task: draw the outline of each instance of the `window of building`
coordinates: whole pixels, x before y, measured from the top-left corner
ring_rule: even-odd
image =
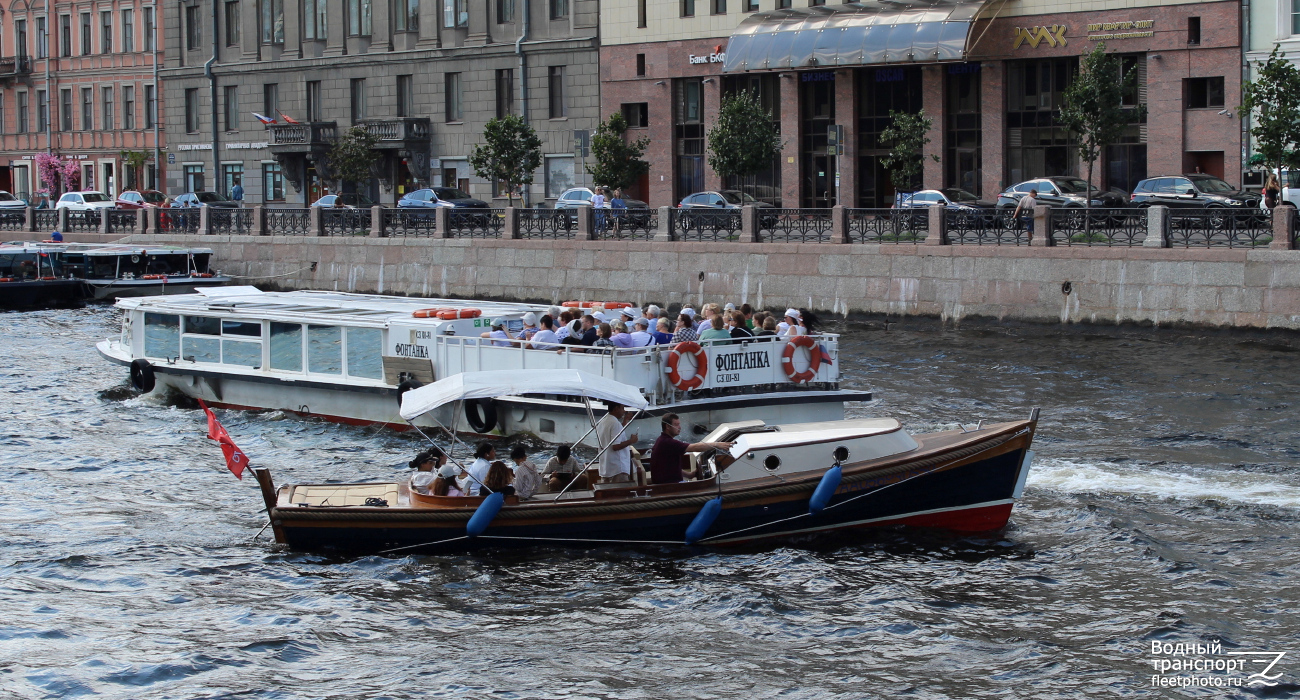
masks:
[[[495,5],[496,22],[499,24],[514,22],[515,0],[496,0]]]
[[[881,142],[880,135],[893,121],[889,116],[889,112],[917,113],[922,107],[921,70],[914,67],[868,68],[857,75],[858,106],[857,111],[858,162],[858,207],[889,207],[893,201],[895,189],[882,159],[889,154],[889,148]]]
[[[25,133],[29,131],[29,113],[28,103],[29,99],[28,92],[19,90],[16,94],[16,119],[17,133]]]
[[[1207,77],[1185,79],[1184,83],[1186,108],[1190,109],[1207,108],[1222,108],[1224,104],[1224,77]]]
[[[283,0],[261,0],[262,44],[282,44],[284,40],[284,11]]]
[[[121,50],[124,52],[130,52],[134,51],[134,11],[131,9],[123,9],[121,12],[121,23],[122,45]]]
[[[101,39],[100,54],[110,54],[113,50],[112,11],[101,11]]]
[[[93,130],[93,88],[81,88],[81,129],[88,131]]]
[[[59,51],[62,57],[70,57],[72,54],[72,48],[71,15],[60,15],[60,22]]]
[[[223,126],[226,131],[234,131],[238,130],[238,86],[223,86]]]
[[[242,185],[242,179],[244,168],[243,163],[227,163],[222,165],[222,188],[221,193],[229,197],[235,184]]]
[[[1188,28],[1187,43],[1190,45],[1199,45],[1201,42],[1201,17],[1188,17]]]
[[[410,117],[414,116],[413,75],[398,75],[396,81],[397,117]]]
[[[820,6],[825,4],[825,0],[809,0],[809,6]]]
[[[1008,101],[1007,126],[1007,163],[1009,184],[1042,177],[1077,175],[1077,158],[1075,154],[1075,135],[1059,123],[1059,113],[1065,90],[1077,72],[1077,58],[1061,58],[1007,62],[1008,87],[1006,92]]]
[[[238,46],[240,43],[240,4],[237,0],[225,2],[224,12],[225,34],[225,42],[227,46]]]
[[[682,17],[693,17],[695,14],[695,0],[680,0],[680,13]]]
[[[636,76],[646,76],[646,65],[645,54],[636,54]]]
[[[274,119],[278,119],[278,84],[263,84],[263,99],[262,114]]]
[[[743,11],[748,12],[753,12],[759,10],[759,4],[758,0],[743,0]]]
[[[155,12],[153,7],[145,7],[142,9],[143,17],[143,27],[144,35],[143,39],[144,51],[148,52],[152,52],[156,50],[156,33]]]
[[[945,84],[944,183],[946,187],[955,187],[980,196],[982,185],[982,126],[981,99],[982,81],[981,63],[951,64],[946,67]]]
[[[154,128],[157,118],[157,104],[156,89],[153,84],[146,84],[144,87],[145,100],[144,127],[148,130]]]
[[[419,30],[419,0],[394,0],[395,6],[394,13],[396,22],[395,27],[396,31],[410,31],[414,32]],[[511,5],[513,10],[513,0]]]
[[[48,40],[47,21],[45,17],[38,17],[35,24],[36,30],[37,58],[47,58],[49,54]]]
[[[463,118],[461,84],[461,73],[446,73],[444,79],[445,122],[460,122]]]
[[[793,6],[791,0],[776,0],[776,5],[777,9],[789,9]]]
[[[323,107],[322,100],[321,81],[308,81],[306,84],[306,90],[307,116],[309,121],[321,121],[322,111]]]
[[[549,117],[553,119],[566,117],[565,94],[565,66],[549,66],[548,74]]]
[[[557,198],[566,190],[574,186],[575,160],[573,156],[552,156],[545,159],[546,198]]]
[[[550,15],[551,19],[563,19],[568,17],[569,13],[569,0],[549,0]]]
[[[26,57],[30,55],[28,51],[28,42],[26,24],[26,20],[20,19],[16,19],[14,23],[15,38],[16,42],[15,47],[15,56],[22,57]]]
[[[80,13],[80,37],[81,47],[80,54],[84,56],[92,54],[91,23],[91,14],[87,12]]]
[[[350,36],[370,36],[372,32],[372,23],[371,0],[348,0],[348,32]]]
[[[48,102],[48,93],[44,90],[37,90],[37,131],[42,132],[46,131],[49,125]]]
[[[621,105],[621,112],[629,128],[644,128],[649,126],[648,121],[648,103],[625,103]]]
[[[648,21],[647,0],[637,0],[638,24],[637,23],[638,28],[646,28],[648,25]]]
[[[62,89],[60,92],[60,128],[64,131],[72,131],[75,127],[73,121],[73,93],[71,89]]]
[[[446,28],[465,27],[468,25],[468,17],[467,0],[443,0],[444,25]]]
[[[678,79],[674,83],[674,150],[676,162],[676,188],[675,201],[704,188],[704,154],[703,87],[701,78]]]
[[[514,113],[514,85],[512,69],[497,69],[495,75],[496,118],[501,118]]]
[[[831,72],[801,73],[798,84],[800,95],[800,124],[799,153],[800,175],[805,186],[800,204],[805,207],[831,207],[835,202],[834,172],[837,164],[833,156],[827,153],[829,127],[836,125],[835,73]],[[915,82],[919,87],[920,79],[919,70],[915,74]]]
[[[263,193],[264,201],[283,201],[285,197],[283,177],[280,165],[273,163],[264,163],[262,167],[263,171]]]
[[[1291,34],[1294,35],[1300,34],[1300,0],[1291,0]]]
[[[136,128],[135,121],[135,99],[134,86],[127,86],[122,87],[123,121],[123,129],[131,130]]]
[[[199,130],[199,90],[196,88],[186,88],[184,94],[185,129],[187,133],[197,133]]]
[[[186,50],[196,50],[201,47],[200,28],[200,7],[195,5],[185,7],[185,16]]]
[[[101,91],[102,121],[101,128],[106,131],[115,129],[114,90],[112,87],[103,87]]]
[[[712,14],[726,14],[727,10],[727,0],[712,0]],[[810,0],[810,4],[816,2],[816,0]]]
[[[350,107],[351,123],[356,124],[364,120],[366,116],[366,80],[362,78],[350,80]]]
[[[204,165],[184,165],[183,170],[186,192],[200,192],[205,190]]]
[[[327,0],[304,0],[304,10],[305,38],[315,40],[325,40],[327,36]]]

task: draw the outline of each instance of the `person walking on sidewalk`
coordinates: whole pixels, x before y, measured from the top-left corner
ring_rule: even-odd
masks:
[[[1028,241],[1032,243],[1034,210],[1036,203],[1037,189],[1031,189],[1026,195],[1019,200],[1013,213],[1013,219],[1021,224],[1021,228],[1026,232]]]

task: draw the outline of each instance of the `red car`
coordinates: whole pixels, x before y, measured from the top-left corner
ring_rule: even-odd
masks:
[[[159,208],[166,208],[170,206],[170,200],[161,192],[154,190],[139,191],[135,190],[129,190],[121,193],[115,201],[115,207],[121,209],[138,209],[154,207]]]

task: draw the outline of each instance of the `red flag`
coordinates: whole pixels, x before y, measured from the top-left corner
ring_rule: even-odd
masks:
[[[234,443],[211,409],[200,399],[199,403],[206,415],[208,426],[208,438],[218,442],[226,459],[228,469],[238,478],[242,480],[242,475],[248,464],[247,456]]]
[[[291,118],[282,112],[277,110],[278,115],[288,124],[300,124],[300,122]]]

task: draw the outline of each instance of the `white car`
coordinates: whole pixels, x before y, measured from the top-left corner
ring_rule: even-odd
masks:
[[[60,209],[67,209],[71,211],[93,211],[107,209],[113,209],[115,205],[114,199],[103,193],[96,191],[84,191],[80,192],[69,192],[61,196],[55,208]]]

